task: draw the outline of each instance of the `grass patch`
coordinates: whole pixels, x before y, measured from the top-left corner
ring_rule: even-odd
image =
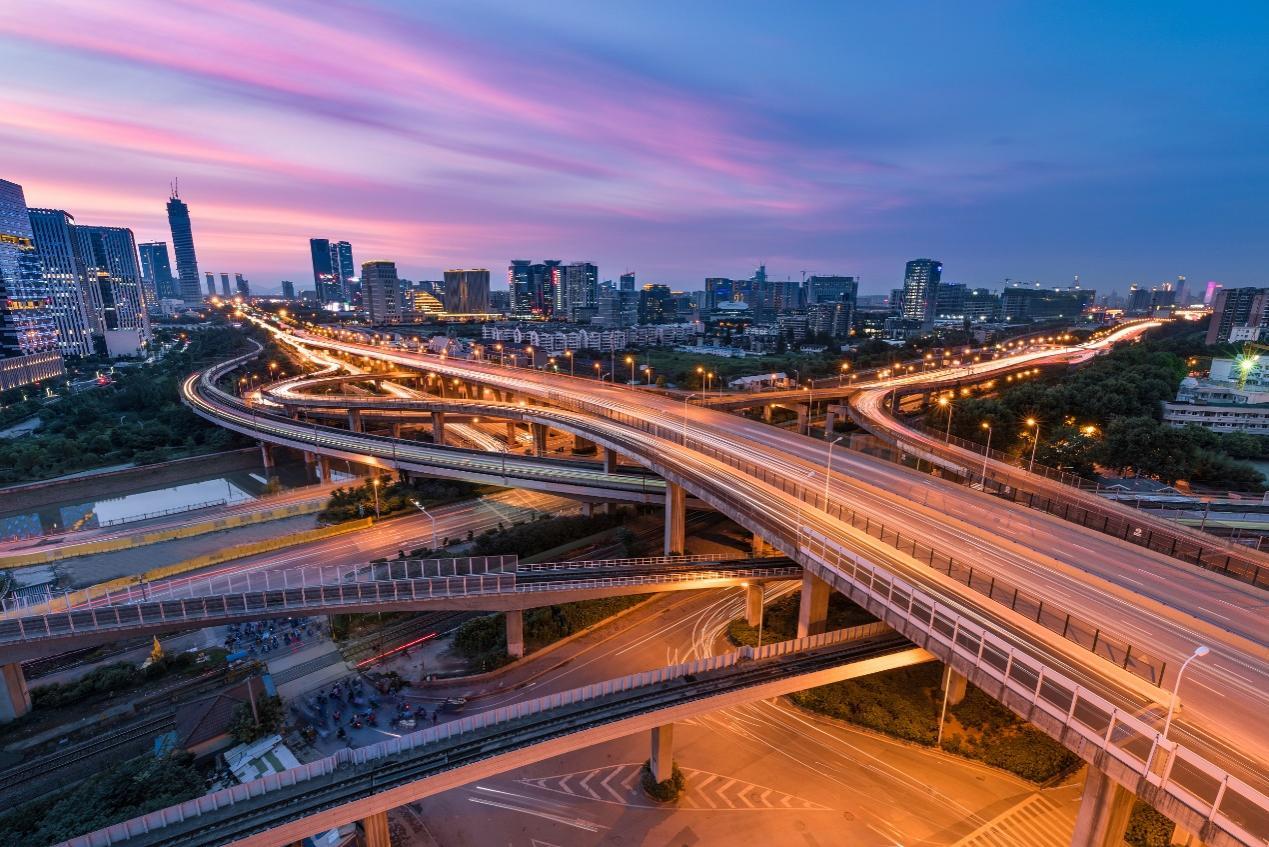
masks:
[[[795,593],[781,598],[765,606],[762,638],[764,645],[796,638],[799,596]],[[827,627],[830,631],[873,622],[876,618],[838,592],[833,592],[830,596],[828,610]],[[730,621],[728,628],[728,638],[737,646],[758,646],[758,628],[749,626],[743,618]]]

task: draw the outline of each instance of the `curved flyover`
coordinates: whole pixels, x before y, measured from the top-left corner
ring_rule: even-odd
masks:
[[[1070,721],[1042,727],[1209,842],[1257,844],[1269,832],[1266,740],[1259,723],[1269,689],[1269,654],[1263,629],[1263,594],[1130,544],[983,494],[858,454],[838,453],[826,478],[830,445],[652,393],[549,374],[304,335],[294,341],[483,384],[552,406],[545,414],[607,448],[619,451],[735,519],[922,645],[931,641],[929,608],[953,615],[957,632],[986,630],[1044,666],[1044,680],[1066,680],[1117,705],[1119,726],[1157,741],[1144,763],[1118,747],[1112,732],[1103,751],[1070,742]],[[934,652],[1025,716],[1034,716],[1045,682],[1024,702],[1011,697],[984,667],[984,658],[953,643]],[[1187,675],[1185,718],[1162,740],[1158,703],[1166,701],[1176,668],[1200,638],[1213,652]],[[1176,774],[1159,759],[1198,761],[1208,788],[1191,790],[1175,784]],[[974,367],[974,375],[1019,364],[1008,358]],[[1099,651],[1109,638],[1128,648],[1127,653]],[[1125,665],[1164,685],[1143,684]],[[1056,354],[1026,354],[1027,361]]]

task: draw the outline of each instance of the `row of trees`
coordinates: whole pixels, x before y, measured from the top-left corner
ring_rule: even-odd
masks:
[[[1029,458],[1034,445],[1036,463],[1067,469],[1091,479],[1097,466],[1120,472],[1156,478],[1170,484],[1182,479],[1207,487],[1234,490],[1261,490],[1265,481],[1255,468],[1239,460],[1269,458],[1269,437],[1239,433],[1215,433],[1197,426],[1175,428],[1161,423],[1162,402],[1172,399],[1196,352],[1208,352],[1189,335],[1148,341],[1119,349],[1062,378],[1021,383],[990,398],[971,398],[951,403],[951,434],[977,441],[986,441],[985,423],[991,427],[992,447]],[[927,414],[927,424],[941,430],[947,428],[949,408],[932,405]],[[1029,419],[1036,420],[1039,427],[1026,424]]]

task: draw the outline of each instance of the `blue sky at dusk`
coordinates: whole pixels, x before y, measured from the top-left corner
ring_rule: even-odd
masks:
[[[0,177],[24,184],[30,205],[66,208],[82,222],[131,226],[140,240],[168,240],[163,204],[174,176],[191,208],[202,270],[244,273],[266,291],[283,278],[310,283],[309,236],[351,240],[357,260],[393,258],[409,278],[436,278],[445,267],[484,266],[501,280],[509,258],[595,260],[604,279],[633,268],[642,280],[699,289],[705,276],[744,276],[760,261],[778,278],[807,272],[861,274],[865,291],[881,293],[900,282],[904,260],[924,255],[944,260],[948,280],[996,287],[1006,278],[1114,289],[1175,278],[1264,285],[1269,226],[1269,8],[1262,3],[521,3],[251,2],[247,0],[7,0],[0,27]]]

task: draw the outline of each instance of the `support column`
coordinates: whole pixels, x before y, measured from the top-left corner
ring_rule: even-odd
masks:
[[[432,436],[434,444],[443,445],[445,438],[445,417],[443,412],[435,411],[432,414]]]
[[[681,486],[667,481],[664,524],[665,528],[664,543],[664,555],[668,556],[681,554],[686,550],[685,535],[685,523],[686,519],[685,504],[685,492]]]
[[[530,427],[533,438],[533,442],[535,455],[540,456],[545,455],[547,448],[547,428],[545,424],[531,422]]]
[[[506,432],[505,436],[508,449],[513,448],[517,443],[517,429],[514,421],[506,421]]]
[[[1169,841],[1169,847],[1203,847],[1202,842],[1198,836],[1178,824],[1174,824],[1174,828]]]
[[[275,465],[272,445],[266,442],[260,442],[260,446],[262,458],[262,466],[267,469],[272,469]]]
[[[581,515],[584,517],[592,517],[595,513],[595,503],[588,501],[582,501],[580,505],[581,511]]]
[[[574,435],[574,439],[573,452],[588,454],[596,450],[596,445],[590,440],[579,435]]]
[[[349,429],[354,432],[363,432],[362,418],[360,409],[349,409],[347,415]]]
[[[781,555],[779,551],[767,542],[759,535],[754,533],[751,538],[751,556],[754,558],[767,558]]]
[[[28,713],[31,708],[31,699],[21,664],[15,662],[0,666],[0,723],[8,722]]]
[[[762,586],[758,584],[748,584],[746,588],[746,622],[749,626],[757,628],[761,626],[764,612],[763,601],[764,594]]]
[[[1091,766],[1087,770],[1080,804],[1071,841],[1072,847],[1119,847],[1123,844],[1128,822],[1135,800],[1134,794],[1121,786],[1101,771]]]
[[[773,406],[769,404],[763,405],[763,420],[767,423],[771,423],[773,418]]]
[[[653,779],[658,783],[664,782],[672,777],[673,761],[673,723],[652,728],[651,735],[651,749],[649,765]]]
[[[402,424],[399,422],[393,422],[390,426],[390,433],[392,438],[396,439],[400,439],[402,435]]]
[[[319,458],[319,476],[323,482],[330,482],[332,477],[331,468],[331,462],[329,456],[321,455]]]
[[[524,654],[523,621],[523,610],[510,610],[505,613],[507,650],[508,655],[514,658],[522,658]]]
[[[357,847],[392,847],[389,832],[386,812],[379,812],[361,820],[358,825]]]
[[[951,707],[962,702],[967,692],[968,680],[964,675],[956,671],[949,665],[945,665],[943,673],[943,685],[946,692],[946,704]]]
[[[809,431],[809,407],[805,405],[800,404],[795,407],[797,418],[797,432],[800,434],[807,434]]]
[[[604,455],[603,459],[604,465],[604,473],[609,474],[615,474],[618,470],[618,466],[619,454],[608,448],[604,448]]]
[[[808,570],[804,569],[802,581],[798,616],[797,637],[802,638],[812,635],[821,634],[826,631],[829,594],[830,586],[824,581],[815,576]]]

